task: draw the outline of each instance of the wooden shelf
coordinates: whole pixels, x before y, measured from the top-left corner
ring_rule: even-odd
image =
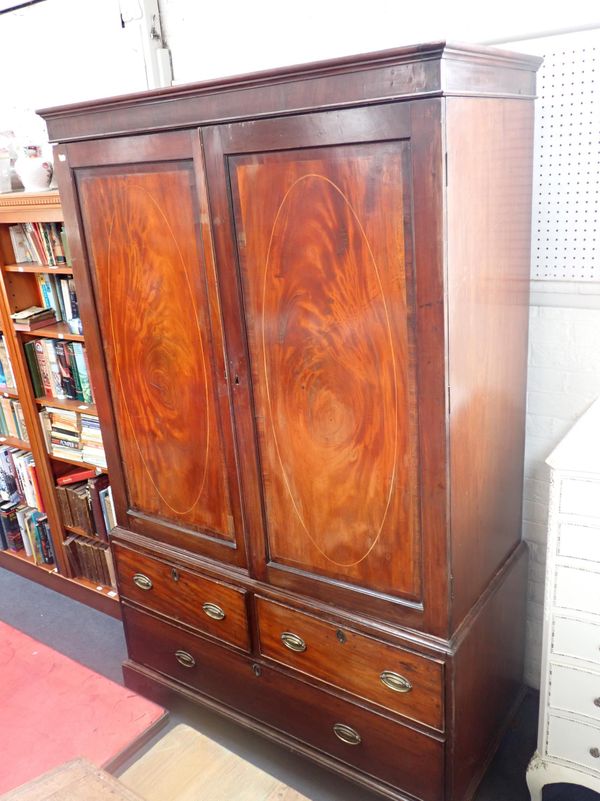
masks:
[[[4,265],[4,271],[14,273],[32,273],[36,274],[43,273],[56,274],[73,275],[73,268],[67,265],[54,266],[25,262],[12,264]]]
[[[84,336],[71,333],[68,324],[64,322],[58,322],[44,327],[38,328],[32,331],[19,331],[18,333],[28,337],[47,338],[84,342]]]
[[[84,530],[80,528],[75,526],[71,526],[64,524],[65,530],[69,532],[93,541],[99,543],[107,544],[107,541],[103,539],[96,534],[90,534]]]
[[[62,457],[57,456],[52,454],[48,454],[49,458],[52,460],[60,462],[81,468],[94,470],[98,473],[106,473],[108,472],[107,468],[96,465],[82,461],[76,460],[72,460]]]
[[[60,400],[58,399],[44,397],[42,398],[36,398],[35,401],[38,406],[45,407],[52,407],[62,409],[69,411],[73,411],[97,417],[97,412],[95,404],[87,404],[79,400],[65,399]]]
[[[70,578],[59,573],[55,565],[37,565],[32,558],[26,556],[24,551],[15,552],[7,550],[0,552],[0,566],[59,592],[65,595],[119,619],[121,615],[117,592],[112,588],[97,584],[81,577]]]
[[[47,444],[39,411],[47,406],[97,416],[96,405],[75,400],[34,397],[27,355],[23,346],[27,342],[45,338],[70,342],[84,343],[83,335],[71,332],[68,322],[56,322],[53,315],[42,321],[42,326],[33,330],[18,331],[11,316],[16,310],[43,305],[38,277],[42,275],[73,276],[72,265],[51,266],[37,263],[16,263],[9,228],[11,224],[64,222],[58,192],[0,194],[0,328],[5,333],[6,348],[13,367],[15,387],[0,386],[0,397],[17,398],[21,404],[30,443],[8,436],[0,438],[0,443],[27,451],[34,457],[40,496],[48,521],[57,566],[36,565],[34,559],[28,559],[24,552],[0,551],[0,566],[116,617],[121,617],[116,591],[74,575],[74,567],[64,546],[67,531],[64,527],[56,490],[56,479],[71,468],[91,471],[95,474],[107,473],[106,469],[75,459],[67,451],[66,458],[53,456],[47,453]],[[73,533],[85,536],[85,532],[75,529]]]
[[[31,451],[31,447],[29,442],[24,441],[17,438],[8,436],[0,435],[0,445],[7,445],[11,447],[15,447],[24,450]]]

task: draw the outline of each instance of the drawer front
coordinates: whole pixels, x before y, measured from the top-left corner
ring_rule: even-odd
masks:
[[[443,796],[443,743],[436,739],[291,678],[209,641],[195,636],[137,610],[124,606],[123,613],[131,659],[176,680],[303,742],[356,769],[425,801],[439,801]]]
[[[600,562],[600,528],[581,524],[561,523],[559,530],[558,553],[561,556],[593,561]]]
[[[563,479],[561,482],[560,495],[560,513],[573,514],[586,517],[584,516],[600,517],[600,483],[596,481],[581,479]]]
[[[587,769],[600,773],[600,731],[599,727],[565,719],[556,715],[549,715],[547,750],[547,755],[579,765]]]
[[[206,578],[187,570],[123,547],[118,544],[113,544],[119,581],[119,589],[121,596],[162,614],[196,628],[203,632],[248,651],[250,646],[246,607],[245,592],[229,585]]]
[[[600,674],[567,666],[550,664],[549,701],[551,708],[571,712],[592,718],[600,722]]]
[[[265,599],[257,598],[257,603],[261,654],[276,661],[323,680],[393,711],[441,730],[443,726],[443,665],[399,648],[381,642]]]
[[[600,664],[600,624],[593,623],[555,616],[553,623],[552,653],[581,659]]]
[[[578,610],[600,614],[600,574],[575,568],[561,566],[556,570],[555,605],[560,608]]]

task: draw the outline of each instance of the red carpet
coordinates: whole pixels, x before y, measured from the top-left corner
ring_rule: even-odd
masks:
[[[77,757],[85,757],[100,768],[105,765],[138,740],[166,714],[164,709],[51,649],[0,621],[0,793],[4,793],[58,765]]]

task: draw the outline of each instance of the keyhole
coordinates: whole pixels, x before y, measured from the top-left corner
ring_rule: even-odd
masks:
[[[176,568],[172,568],[171,573],[173,581],[178,582],[179,580],[179,574]]]

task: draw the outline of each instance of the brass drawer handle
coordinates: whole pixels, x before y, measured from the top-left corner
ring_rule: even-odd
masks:
[[[218,621],[222,620],[226,617],[226,613],[221,607],[216,604],[209,602],[203,604],[202,608],[205,614],[212,619]]]
[[[191,654],[186,651],[182,650],[177,650],[175,653],[175,657],[181,666],[188,668],[193,668],[196,663],[195,658]]]
[[[355,746],[360,744],[362,741],[360,734],[353,728],[341,723],[337,723],[333,725],[333,730],[338,739],[346,744]]]
[[[150,578],[145,575],[140,573],[136,573],[133,577],[133,581],[137,587],[145,591],[149,591],[153,588],[153,584]]]
[[[305,641],[297,635],[291,632],[283,632],[281,635],[281,639],[284,645],[289,649],[295,652],[300,653],[306,651],[307,647]]]
[[[383,671],[380,675],[380,680],[386,687],[395,692],[404,693],[408,692],[412,690],[412,685],[410,681],[398,673],[391,671]]]

